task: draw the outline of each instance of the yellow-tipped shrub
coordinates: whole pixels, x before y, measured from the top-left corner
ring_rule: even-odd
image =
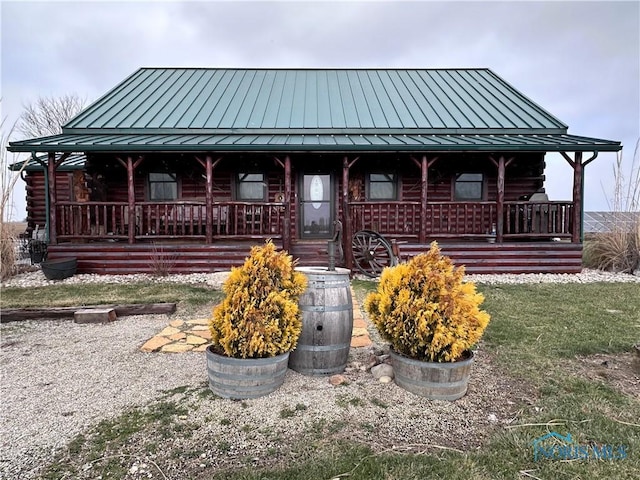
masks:
[[[276,356],[294,349],[300,336],[302,325],[301,315],[298,305],[298,298],[306,287],[306,277],[301,273],[294,270],[294,263],[291,256],[284,251],[278,252],[271,241],[267,241],[265,245],[253,247],[249,256],[242,267],[233,268],[229,277],[222,287],[226,296],[222,303],[215,307],[209,323],[214,348],[218,353],[237,358],[262,358]]]
[[[364,307],[384,339],[390,343],[395,352],[420,360],[439,362],[451,362],[460,359],[481,337],[490,319],[489,314],[479,308],[484,299],[473,283],[463,283],[464,267],[454,268],[451,259],[441,254],[437,243],[433,242],[429,251],[412,258],[409,262],[385,269],[382,273],[377,291],[369,294],[365,300]]]

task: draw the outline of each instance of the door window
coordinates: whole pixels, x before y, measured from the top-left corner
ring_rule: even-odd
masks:
[[[332,209],[332,187],[331,176],[328,174],[304,174],[302,183],[301,222],[302,238],[330,238],[332,235],[332,224],[333,220]]]

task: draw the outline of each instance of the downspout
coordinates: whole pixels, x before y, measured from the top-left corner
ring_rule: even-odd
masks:
[[[32,152],[32,160],[38,163],[42,166],[44,171],[45,193],[45,229],[45,240],[48,244],[49,240],[50,211],[49,206],[50,203],[49,198],[49,191],[48,170],[47,165],[39,159],[38,159],[35,153],[36,152]]]

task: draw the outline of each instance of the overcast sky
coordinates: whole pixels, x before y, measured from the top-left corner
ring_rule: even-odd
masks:
[[[516,2],[432,2],[410,1],[272,2],[222,1],[38,2],[2,0],[1,7],[1,104],[5,127],[14,123],[25,105],[42,96],[58,96],[73,92],[92,102],[140,67],[163,66],[234,67],[488,67],[569,126],[569,133],[624,142],[624,161],[630,165],[640,132],[640,2]],[[608,210],[613,186],[612,168],[617,155],[605,152],[586,168],[585,210]],[[546,188],[551,200],[571,200],[572,170],[560,156],[547,155]],[[24,183],[17,184],[16,217],[24,218]]]

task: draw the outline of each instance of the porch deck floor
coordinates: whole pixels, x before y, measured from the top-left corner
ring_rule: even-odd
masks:
[[[211,334],[208,327],[209,319],[197,319],[184,320],[180,319],[173,320],[157,334],[145,342],[140,348],[143,352],[177,353],[188,352],[204,352],[211,343]],[[352,348],[366,347],[372,344],[368,329],[371,325],[363,314],[352,288],[351,291],[353,306],[353,327],[351,344]]]

